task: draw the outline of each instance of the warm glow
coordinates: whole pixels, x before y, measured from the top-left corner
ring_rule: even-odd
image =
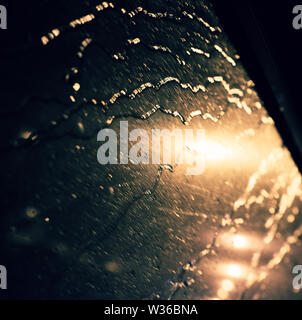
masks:
[[[234,287],[234,283],[230,280],[226,279],[224,280],[223,280],[222,284],[222,288],[227,291],[231,291]]]
[[[235,235],[233,238],[233,243],[234,247],[239,248],[243,248],[247,246],[247,239],[243,236],[239,235]]]
[[[219,290],[218,288],[217,294],[219,298],[223,300],[227,299],[229,295],[228,291],[225,290],[221,288]]]
[[[227,267],[226,271],[228,275],[235,278],[241,276],[242,272],[241,268],[239,266],[235,264],[232,264],[228,266]]]
[[[204,140],[199,142],[193,143],[187,146],[188,149],[199,154],[201,156],[205,157],[205,159],[217,160],[224,159],[230,156],[231,155],[231,151],[220,144],[216,142],[208,140]]]
[[[24,139],[27,139],[31,136],[32,132],[30,131],[23,131],[20,133],[20,137]]]
[[[73,86],[73,88],[76,92],[77,91],[80,89],[80,84],[79,83],[75,83]]]

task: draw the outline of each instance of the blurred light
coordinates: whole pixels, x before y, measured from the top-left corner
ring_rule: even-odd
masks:
[[[187,146],[188,149],[202,156],[203,156],[207,159],[216,160],[224,159],[230,156],[231,155],[231,151],[220,144],[216,142],[208,140],[204,140],[206,141],[202,141],[194,143],[193,143]]]
[[[223,280],[222,284],[222,288],[227,291],[231,291],[234,287],[234,283],[230,280],[228,279],[224,279],[226,280]]]
[[[32,132],[30,131],[22,131],[20,134],[20,136],[21,138],[26,140],[27,139],[31,136]]]
[[[34,218],[38,215],[38,211],[34,208],[33,207],[30,207],[26,208],[25,212],[27,217],[30,218]]]
[[[77,91],[80,89],[80,84],[79,83],[75,83],[73,86],[73,88],[76,92]]]
[[[235,235],[233,238],[233,243],[234,247],[239,248],[243,248],[247,246],[247,240],[244,236],[240,235]]]
[[[230,264],[232,265],[228,265],[226,271],[228,275],[235,278],[238,277],[242,275],[242,271],[240,267],[239,266],[235,264]]]
[[[118,273],[120,269],[120,268],[117,262],[113,261],[108,261],[110,262],[105,263],[105,267],[107,271],[114,273]]]
[[[219,298],[225,300],[223,299],[227,299],[229,295],[228,291],[225,290],[221,288],[219,290],[218,288],[217,294]]]

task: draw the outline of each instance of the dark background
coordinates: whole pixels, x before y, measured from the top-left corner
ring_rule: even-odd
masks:
[[[250,0],[244,1],[230,0],[232,1],[214,1],[218,14],[235,46],[241,54],[242,60],[250,75],[256,81],[258,92],[266,103],[266,107],[274,119],[285,143],[291,151],[301,171],[301,144],[302,138],[301,127],[301,86],[302,64],[301,58],[302,48],[302,32],[293,28],[292,24],[293,18],[297,15],[292,13],[294,5],[302,4],[297,1],[254,1]]]

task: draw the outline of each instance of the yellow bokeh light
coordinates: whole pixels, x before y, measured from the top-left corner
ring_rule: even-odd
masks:
[[[230,280],[228,279],[226,279],[222,281],[222,288],[227,291],[231,291],[234,287],[234,283]]]
[[[225,290],[221,288],[219,290],[218,288],[217,294],[219,298],[223,300],[227,299],[229,295],[228,291]]]
[[[73,88],[76,92],[77,91],[80,89],[80,84],[79,83],[75,83],[73,86]]]
[[[239,248],[243,248],[247,246],[247,241],[246,237],[245,237],[241,235],[235,235],[232,240],[233,242],[234,247]]]
[[[228,265],[226,271],[228,275],[235,278],[240,276],[242,275],[242,271],[240,267],[241,266],[239,266],[235,264],[230,264],[232,265]]]

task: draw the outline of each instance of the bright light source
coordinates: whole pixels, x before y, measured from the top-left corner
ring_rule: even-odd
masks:
[[[230,264],[232,265],[227,266],[227,270],[226,271],[228,275],[235,278],[240,276],[242,274],[242,270],[241,269],[238,265],[234,264]]]
[[[201,156],[205,157],[206,159],[217,160],[224,159],[230,156],[231,155],[231,151],[220,144],[216,142],[208,140],[204,140],[199,142],[193,143],[187,146],[188,149],[194,152],[195,152]]]
[[[247,246],[247,240],[244,236],[240,235],[235,235],[232,240],[233,242],[234,247],[239,248],[243,248]]]

